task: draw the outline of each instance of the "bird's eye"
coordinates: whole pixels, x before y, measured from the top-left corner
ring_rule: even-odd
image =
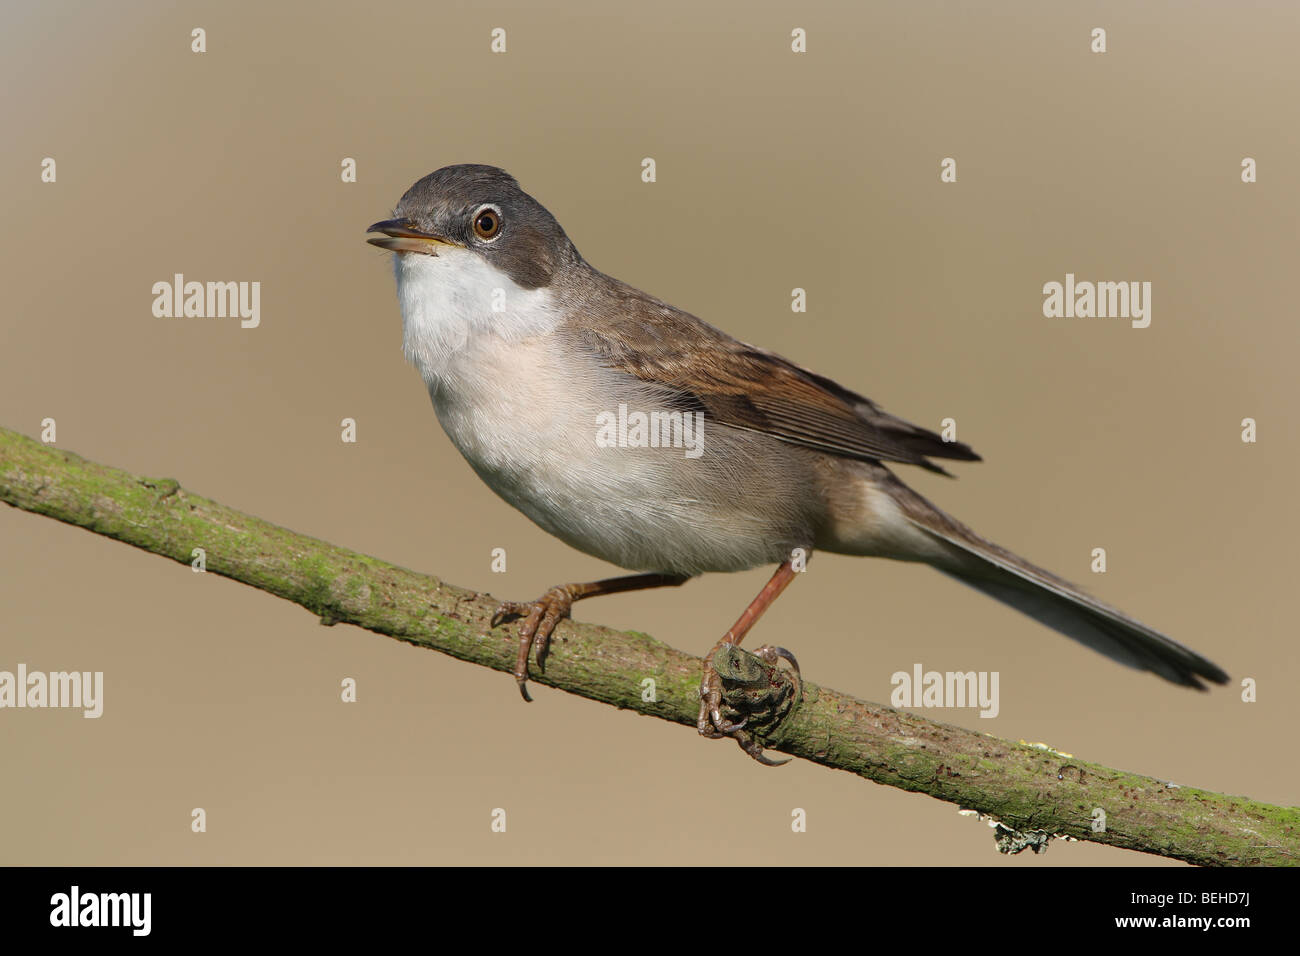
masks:
[[[501,215],[494,207],[482,207],[475,213],[473,221],[473,230],[480,239],[491,240],[498,234],[501,226]]]

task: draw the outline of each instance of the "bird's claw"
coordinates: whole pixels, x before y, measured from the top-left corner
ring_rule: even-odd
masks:
[[[790,760],[773,760],[765,755],[763,746],[753,734],[744,729],[749,721],[748,716],[734,723],[722,715],[723,682],[713,662],[714,656],[727,642],[719,642],[705,659],[700,690],[701,706],[696,728],[701,735],[711,739],[730,736],[752,758],[766,766],[780,766]],[[791,652],[781,647],[766,645],[754,652],[754,656],[773,666],[783,659],[791,665],[791,679],[794,685],[794,703],[802,699],[802,681],[798,662]]]
[[[573,599],[567,588],[560,586],[549,590],[534,602],[503,602],[496,608],[489,622],[493,628],[505,620],[521,617],[526,618],[519,628],[518,651],[514,675],[522,697],[527,702],[533,701],[527,689],[527,670],[529,654],[535,649],[538,668],[542,668],[552,634],[559,621],[570,614]]]

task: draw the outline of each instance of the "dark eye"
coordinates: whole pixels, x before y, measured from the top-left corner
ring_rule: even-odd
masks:
[[[479,210],[474,216],[473,225],[474,232],[480,239],[489,240],[495,237],[500,230],[501,222],[500,214],[494,209],[490,207],[486,207]]]

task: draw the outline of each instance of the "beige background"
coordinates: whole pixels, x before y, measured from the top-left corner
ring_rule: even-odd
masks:
[[[980,531],[1075,580],[1259,685],[1259,703],[1243,705],[1236,685],[1198,695],[1115,665],[925,568],[821,555],[755,632],[796,649],[809,677],[885,701],[891,672],[912,667],[1000,671],[1001,716],[932,711],[931,716],[1184,783],[1290,804],[1300,799],[1295,763],[1296,409],[1296,9],[1288,4],[776,4],[222,4],[6,4],[0,38],[3,316],[0,320],[0,423],[35,435],[44,416],[57,418],[59,447],[144,474],[173,476],[197,492],[312,535],[514,599],[612,571],[540,532],[482,485],[441,434],[418,375],[403,362],[391,267],[361,236],[420,175],[454,161],[500,164],[551,209],[595,266],[868,394],[895,413],[933,427],[946,415],[986,459],[950,481],[906,469],[905,479]],[[987,829],[946,805],[804,764],[766,771],[727,743],[540,688],[526,707],[508,678],[347,627],[321,628],[308,613],[266,595],[33,515],[0,509],[0,668],[104,670],[105,717],[93,722],[67,711],[0,711],[0,863],[839,863],[1051,865],[1145,863],[1152,857],[1058,842],[1045,857],[999,858]],[[581,605],[579,617],[646,630],[702,654],[768,575],[762,570]],[[1065,275],[1153,282],[1153,324],[1043,318],[1040,287]],[[150,286],[177,271],[197,280],[261,280],[263,324],[153,318]],[[1108,27],[1110,53],[1089,53],[1089,29]],[[1110,573],[1089,573],[1089,550],[1108,548]],[[808,29],[809,53],[789,53],[791,27]],[[1259,419],[1258,445],[1238,440],[1243,416]],[[342,677],[359,680],[359,703],[338,702]],[[490,573],[491,548],[508,548],[509,574]],[[1239,182],[1242,156],[1259,160],[1259,183]],[[508,54],[487,52],[494,26],[508,29]],[[958,183],[939,184],[942,157],[958,159]],[[356,446],[339,442],[342,417],[360,422]],[[488,832],[493,807],[508,809],[508,834]],[[38,181],[43,156],[57,158],[58,184]],[[788,309],[793,286],[809,290],[806,316]],[[193,26],[208,29],[208,53],[188,51]],[[360,182],[340,183],[343,156],[357,158]],[[790,834],[791,808],[808,810],[808,833]],[[639,182],[643,156],[658,160],[658,183]],[[208,833],[189,832],[194,806],[207,808]]]

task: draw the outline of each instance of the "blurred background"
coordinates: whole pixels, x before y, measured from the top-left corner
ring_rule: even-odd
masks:
[[[905,481],[984,534],[1071,579],[1225,666],[1235,683],[1200,695],[1120,667],[926,568],[820,554],[752,636],[794,648],[809,678],[884,703],[898,669],[999,671],[1001,712],[927,711],[926,716],[1184,784],[1293,805],[1300,797],[1291,733],[1300,718],[1294,614],[1296,429],[1297,13],[1289,4],[808,3],[390,3],[9,3],[0,14],[4,313],[0,318],[0,424],[37,436],[42,418],[56,418],[58,447],[144,475],[176,477],[186,488],[293,529],[502,597],[530,599],[551,585],[614,573],[538,530],[481,484],[441,432],[418,374],[405,364],[389,257],[362,240],[416,178],[452,162],[502,165],[552,211],[594,266],[870,396],[892,412],[935,429],[948,416],[984,459],[952,480],[901,468]],[[44,518],[0,508],[0,669],[104,671],[104,717],[27,709],[0,712],[2,864],[421,864],[454,863],[1110,865],[1159,861],[1122,850],[1056,842],[1045,856],[999,857],[988,828],[948,805],[803,763],[765,770],[729,743],[535,686],[536,704],[522,704],[509,678],[345,626],[323,628],[302,608]],[[771,573],[764,569],[580,604],[577,617],[649,633],[702,655]],[[151,285],[180,273],[194,281],[261,281],[261,324],[153,317]],[[1042,286],[1070,272],[1080,279],[1152,282],[1152,322],[1044,318]],[[358,703],[339,702],[342,678],[358,681]],[[1258,160],[1258,183],[1241,183],[1242,158]],[[1106,28],[1108,53],[1090,52],[1092,28]],[[1240,679],[1258,680],[1258,702],[1242,703]],[[1258,420],[1258,443],[1241,442],[1242,418]],[[190,832],[191,808],[207,810],[207,833]],[[790,833],[792,808],[807,811],[808,833]],[[791,313],[792,288],[807,289],[808,312]],[[342,418],[357,420],[358,442],[340,441]],[[957,182],[939,182],[944,157],[957,160]],[[1095,547],[1107,549],[1108,572],[1089,571]],[[508,811],[508,833],[489,831],[496,807]],[[807,30],[807,53],[791,53],[793,28]],[[357,183],[341,182],[342,159],[356,159]],[[508,573],[491,573],[496,547],[507,549]],[[57,160],[57,182],[40,181],[43,158]],[[656,159],[657,183],[640,181],[644,157]],[[506,30],[507,53],[489,51],[495,27]],[[202,27],[207,52],[191,52],[191,30]]]

